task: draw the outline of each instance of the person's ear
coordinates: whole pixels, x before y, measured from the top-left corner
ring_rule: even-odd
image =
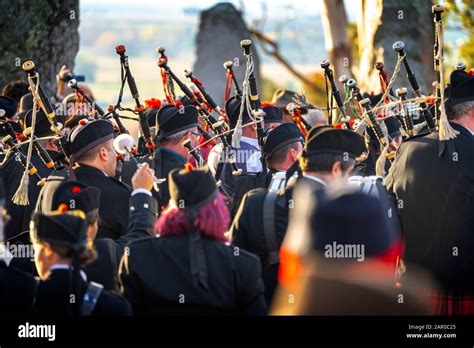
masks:
[[[49,258],[50,257],[52,256],[53,252],[53,251],[50,244],[48,243],[44,243],[41,248],[45,256]]]
[[[53,149],[57,150],[57,148],[55,142],[57,140],[53,139],[49,139],[48,142],[49,147]]]
[[[337,162],[334,162],[331,168],[331,174],[336,177],[340,175],[342,172],[342,165],[340,161],[335,161]]]
[[[289,153],[291,162],[292,162],[296,161],[297,157],[297,151],[295,149],[291,148]]]
[[[98,153],[99,155],[100,160],[103,161],[107,161],[108,156],[108,152],[106,148],[105,147],[101,147]]]
[[[182,144],[185,140],[190,139],[191,139],[191,132],[189,131],[190,132],[186,132],[179,141],[180,146],[183,147],[185,147]]]
[[[88,226],[87,230],[87,234],[90,240],[94,241],[98,231],[98,221],[95,221],[94,224]]]

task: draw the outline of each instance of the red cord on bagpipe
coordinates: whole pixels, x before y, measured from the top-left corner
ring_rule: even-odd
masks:
[[[227,103],[227,101],[230,97],[233,83],[233,71],[231,70],[226,72],[226,77],[225,92],[224,99]]]
[[[174,100],[172,98],[169,90],[168,89],[168,76],[166,72],[162,68],[161,70],[161,75],[163,83],[163,87],[166,100],[167,104],[174,104]]]
[[[293,121],[298,127],[305,138],[306,138],[307,134],[307,130],[303,123],[302,124],[301,115],[301,110],[297,108],[293,110],[293,114],[292,117]]]

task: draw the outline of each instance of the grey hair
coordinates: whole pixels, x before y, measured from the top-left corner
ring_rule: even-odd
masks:
[[[469,113],[470,111],[474,109],[474,101],[469,101],[467,102],[461,103],[452,107],[449,115],[449,119],[458,119],[463,117]]]
[[[327,120],[324,114],[319,110],[308,110],[308,113],[300,116],[303,118],[308,122],[311,127],[327,124]]]
[[[197,128],[195,127],[193,128],[189,128],[172,135],[161,140],[161,142],[165,142],[176,145],[188,132],[194,131],[197,131]]]

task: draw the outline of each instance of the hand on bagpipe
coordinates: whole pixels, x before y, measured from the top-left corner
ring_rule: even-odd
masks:
[[[115,151],[122,156],[123,160],[128,161],[132,160],[139,169],[146,165],[148,166],[147,162],[141,163],[135,158],[136,153],[134,150],[136,146],[132,137],[128,134],[122,133],[115,138],[113,143]],[[162,183],[167,180],[164,178],[157,178],[153,170],[148,168],[152,174],[154,183],[152,188],[157,192],[159,192],[159,188],[158,185]]]

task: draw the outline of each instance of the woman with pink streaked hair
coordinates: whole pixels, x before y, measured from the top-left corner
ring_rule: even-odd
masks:
[[[172,171],[168,177],[170,196],[170,203],[162,212],[155,226],[157,238],[146,238],[129,244],[128,251],[124,254],[119,272],[124,296],[131,302],[134,314],[144,315],[167,314],[239,314],[262,315],[266,313],[266,306],[263,294],[260,263],[256,256],[230,245],[229,240],[225,235],[230,219],[223,197],[217,190],[215,181],[208,168],[192,170],[189,165],[185,169]]]

